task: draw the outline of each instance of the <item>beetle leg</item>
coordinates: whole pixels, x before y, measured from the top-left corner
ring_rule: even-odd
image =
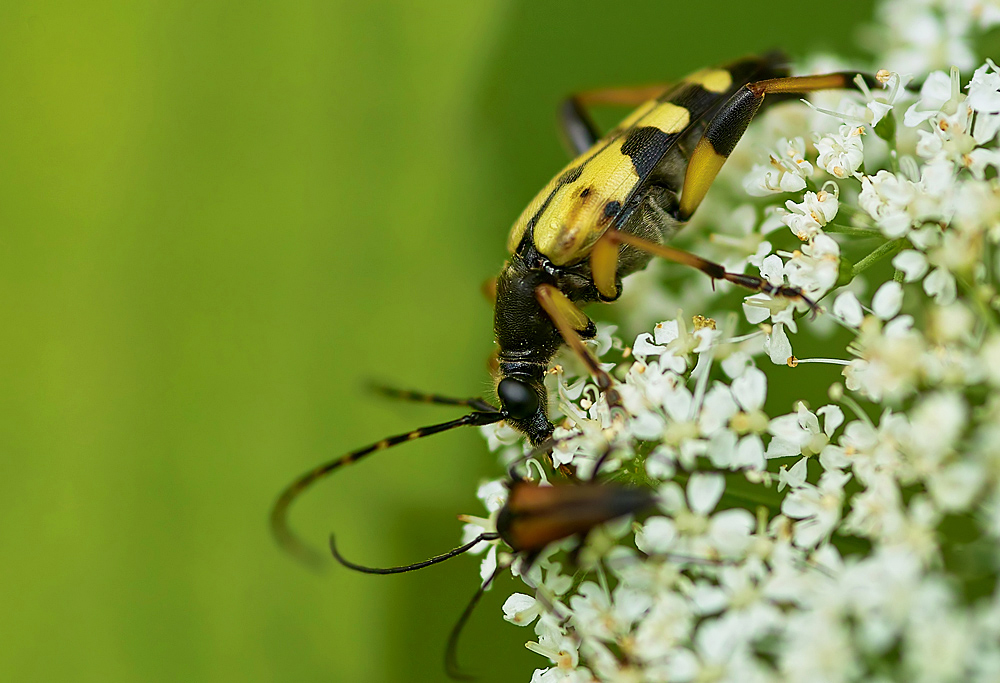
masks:
[[[590,327],[591,322],[587,315],[582,311],[554,285],[542,284],[535,289],[536,296],[543,307],[563,333],[560,323],[564,324],[568,330],[572,330],[574,334],[579,335]]]
[[[633,235],[616,230],[609,230],[600,240],[611,245],[625,244],[667,260],[698,269],[706,274],[714,280],[723,280],[754,291],[771,295],[805,302],[814,313],[818,310],[818,305],[807,297],[800,288],[781,285],[773,285],[763,277],[727,271],[723,266],[686,251],[655,243]]]
[[[488,357],[487,356],[486,365],[487,369],[491,377],[494,377],[498,374],[500,365],[499,358],[499,347],[495,347]]]
[[[481,292],[486,300],[492,305],[495,305],[496,297],[497,278],[495,276],[484,281],[481,286]]]
[[[593,281],[602,298],[609,301],[618,298],[619,294],[617,274],[619,251],[619,242],[613,238],[607,238],[608,232],[594,245],[590,255],[591,272]]]
[[[575,354],[579,357],[595,380],[599,389],[606,397],[610,407],[620,407],[621,403],[618,393],[614,388],[610,375],[601,366],[597,359],[584,343],[579,330],[581,319],[592,325],[587,316],[556,287],[548,284],[541,284],[535,290],[536,298],[556,327],[565,342]]]
[[[588,110],[595,105],[626,106],[637,106],[647,101],[655,99],[670,86],[664,84],[638,87],[597,89],[586,91],[572,95],[561,103],[558,110],[558,120],[565,144],[573,157],[582,154],[595,144],[601,136]]]
[[[688,220],[698,207],[721,168],[763,103],[767,94],[783,96],[804,94],[820,90],[851,88],[856,74],[852,72],[839,72],[829,74],[778,78],[749,83],[738,90],[721,108],[708,125],[703,136],[692,153],[687,168],[677,217],[683,221]],[[875,80],[865,76],[868,83],[874,85]]]

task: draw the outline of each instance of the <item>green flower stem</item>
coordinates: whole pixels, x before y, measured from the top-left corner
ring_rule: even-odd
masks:
[[[910,244],[906,238],[900,238],[887,242],[881,245],[852,267],[852,279],[879,262],[894,255]]]
[[[835,234],[842,234],[850,236],[866,238],[878,237],[885,239],[879,230],[872,228],[867,228],[850,226],[833,223],[829,223],[823,227],[824,232]]]

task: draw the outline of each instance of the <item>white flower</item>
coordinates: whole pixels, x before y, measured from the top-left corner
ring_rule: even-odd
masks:
[[[861,666],[859,653],[853,648],[846,625],[833,615],[808,611],[792,615],[785,631],[788,637],[787,644],[780,651],[780,668],[784,675],[780,680],[789,681],[819,681],[833,683],[845,683],[856,678]]]
[[[986,64],[976,69],[971,81],[967,87],[969,91],[968,104],[977,114],[973,134],[977,144],[983,145],[992,140],[1000,126],[1000,72],[992,60],[987,60]]]
[[[842,527],[844,531],[864,537],[879,539],[887,538],[894,534],[904,523],[904,512],[902,508],[902,499],[897,482],[891,475],[876,471],[866,478],[867,488],[851,499],[851,510]]]
[[[496,533],[496,521],[500,510],[506,502],[508,490],[501,481],[495,480],[482,483],[477,492],[477,496],[484,504],[490,513],[489,517],[485,518],[468,515],[462,515],[458,518],[465,522],[462,534],[462,545],[467,544],[483,533]],[[497,565],[497,545],[499,541],[484,541],[475,545],[469,552],[475,555],[489,549],[480,567],[481,580],[485,581],[495,572]]]
[[[872,305],[872,309],[876,316],[884,320],[888,320],[895,317],[900,311],[903,298],[903,294],[902,287],[896,281],[888,281],[882,285],[873,297]]]
[[[973,177],[980,181],[985,179],[987,166],[992,166],[995,170],[1000,169],[1000,151],[994,149],[980,148],[976,148],[963,155],[962,161],[968,168]]]
[[[837,296],[833,305],[832,313],[850,327],[857,327],[861,324],[864,314],[860,303],[855,295],[852,292],[846,291]]]
[[[711,437],[707,454],[714,466],[721,468],[762,470],[764,466],[764,449],[760,434],[766,430],[768,423],[767,415],[762,410],[767,390],[766,375],[755,367],[744,367],[742,372],[732,383],[731,388],[718,383],[706,397],[706,408],[710,401],[718,406],[714,412],[716,428],[711,430],[705,426],[707,410],[703,411],[702,432]]]
[[[928,75],[921,86],[919,99],[909,107],[904,115],[904,126],[915,127],[943,110],[950,100],[953,109],[961,97],[959,87],[959,72],[956,68],[950,75],[942,71],[934,71]]]
[[[903,272],[904,276],[906,282],[913,282],[919,280],[926,274],[928,267],[926,257],[919,251],[909,249],[900,252],[893,258],[892,263],[895,268]]]
[[[853,175],[857,172],[864,160],[864,154],[862,138],[864,131],[863,127],[842,124],[836,134],[828,134],[816,140],[816,147],[819,154],[817,164],[836,178],[845,178]]]
[[[579,645],[576,637],[565,635],[554,621],[544,617],[537,622],[536,630],[538,637],[537,642],[525,643],[528,649],[549,659],[555,666],[551,668],[542,670],[536,670],[531,679],[533,683],[580,682],[586,681],[589,677],[585,675],[586,670],[578,670],[579,658]]]
[[[784,192],[798,192],[805,188],[807,178],[812,175],[813,167],[805,158],[805,146],[804,139],[800,137],[791,140],[783,139],[778,142],[777,152],[771,154],[767,165],[755,165],[751,173],[744,182],[745,189],[751,196],[765,196],[769,194]]]
[[[921,400],[912,408],[911,430],[904,448],[916,473],[920,476],[927,476],[935,472],[943,463],[946,457],[954,453],[958,439],[966,424],[968,411],[963,398],[954,391],[932,393]]]
[[[802,289],[809,298],[815,301],[821,297],[836,284],[840,266],[840,247],[831,237],[824,234],[817,234],[798,251],[794,252],[784,268],[789,284]]]
[[[521,626],[526,626],[532,623],[538,616],[542,614],[543,608],[542,604],[533,597],[520,593],[514,593],[507,599],[502,607],[504,614],[504,619],[511,623]]]
[[[781,219],[801,241],[807,241],[819,233],[836,215],[839,206],[837,197],[833,192],[822,191],[818,193],[806,192],[802,203],[797,204],[789,200],[785,205],[788,211],[781,215]]]
[[[636,543],[641,551],[652,554],[672,553],[688,557],[712,559],[731,556],[742,551],[749,542],[749,535],[754,526],[753,517],[746,510],[734,509],[711,514],[721,498],[725,485],[721,475],[691,474],[687,489],[686,499],[679,486],[671,482],[661,487],[661,506],[671,517],[651,517],[636,535]]]
[[[913,182],[881,169],[873,176],[862,177],[862,187],[859,203],[877,223],[887,237],[896,238],[902,236],[908,232],[912,222],[908,209],[915,199],[918,190]]]
[[[957,4],[906,0],[890,0],[879,4],[877,14],[885,25],[871,35],[871,47],[882,53],[882,62],[909,73],[918,72],[955,65],[963,69],[971,68],[974,63],[974,55],[967,42],[972,23],[972,14],[968,9]]]
[[[659,594],[651,608],[639,624],[636,631],[634,648],[637,656],[646,661],[654,661],[661,660],[687,639],[692,631],[695,617],[691,604],[677,593],[669,590]]]
[[[480,431],[487,440],[489,449],[491,453],[516,443],[520,441],[522,435],[506,423],[506,421],[502,421],[480,427]]]
[[[758,324],[786,310],[789,305],[789,299],[782,297],[773,297],[767,294],[759,293],[745,298],[743,308],[748,321],[752,324]],[[785,284],[784,275],[784,265],[779,255],[773,254],[765,258],[759,267],[761,276],[770,284],[777,287]]]
[[[926,293],[934,298],[939,305],[946,305],[952,303],[955,299],[957,291],[956,283],[953,275],[943,268],[935,268],[924,280],[923,286]]]
[[[859,329],[859,335],[850,349],[858,358],[850,363],[844,372],[848,388],[860,391],[875,401],[894,400],[909,394],[915,390],[923,371],[922,360],[926,345],[922,336],[911,328],[907,316],[899,316],[883,327],[880,320],[869,315]]]
[[[890,112],[897,101],[905,96],[907,83],[911,80],[911,76],[902,76],[898,73],[884,70],[878,71],[875,75],[877,81],[883,85],[883,91],[870,92],[864,79],[859,76],[855,78],[855,82],[865,95],[869,112],[867,119],[869,124],[874,127]]]
[[[773,437],[768,446],[765,456],[769,459],[799,455],[805,456],[786,472],[783,472],[781,489],[786,483],[798,487],[805,482],[807,461],[809,457],[823,452],[835,431],[844,421],[843,411],[835,405],[828,405],[820,408],[815,415],[800,402],[795,413],[777,417],[771,420],[768,428]],[[820,428],[819,417],[823,417],[824,421],[822,431]]]
[[[689,330],[685,319],[680,311],[675,319],[658,323],[654,328],[653,334],[643,333],[638,336],[633,345],[633,355],[641,359],[656,355],[661,356],[660,363],[661,367],[670,367],[679,373],[685,370],[691,354],[704,352],[709,348],[715,335],[714,331],[706,328]]]
[[[750,683],[768,680],[765,670],[748,646],[745,634],[740,632],[736,623],[727,619],[713,619],[705,621],[698,629],[692,650],[682,649],[676,651],[668,663],[665,672],[668,680],[680,683],[703,681],[718,681],[728,683],[743,681]]]
[[[967,617],[955,609],[956,599],[945,582],[937,580],[925,580],[917,589],[904,640],[905,645],[903,655],[905,668],[911,675],[911,680],[920,683],[962,679],[971,653],[969,649],[974,641],[971,625]]]
[[[722,262],[728,271],[742,272],[748,263],[759,267],[760,263],[772,250],[771,244],[765,237],[780,226],[772,213],[758,226],[757,212],[753,206],[745,204],[738,207],[724,219],[725,225],[718,228],[729,228],[726,232],[719,231],[711,233],[710,240],[713,245],[719,245],[724,248],[727,256]]]
[[[840,520],[840,515],[844,497],[843,487],[850,477],[848,473],[831,470],[823,474],[818,485],[814,485],[804,482],[793,488],[782,504],[782,512],[790,518],[799,520],[794,527],[794,542],[800,547],[813,547],[828,538]]]
[[[779,365],[785,365],[792,357],[792,348],[789,340],[782,323],[775,323],[765,338],[765,349],[772,363]]]
[[[577,594],[571,598],[570,603],[577,629],[588,636],[611,642],[619,635],[623,634],[630,625],[630,621],[622,620],[617,612],[612,606],[610,597],[601,586],[592,582],[586,582],[577,588]]]

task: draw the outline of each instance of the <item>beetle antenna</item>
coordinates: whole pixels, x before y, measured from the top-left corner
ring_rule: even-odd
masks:
[[[449,636],[445,653],[445,671],[450,679],[466,681],[474,680],[474,677],[462,672],[457,662],[457,649],[459,638],[464,627],[482,596],[499,574],[504,570],[510,567],[511,563],[507,562],[498,565],[490,576],[477,590],[469,602],[453,628]]]
[[[495,532],[484,532],[470,542],[448,552],[411,565],[383,568],[368,567],[354,563],[344,558],[337,549],[334,535],[331,534],[329,544],[333,557],[342,565],[350,569],[364,573],[375,574],[393,574],[413,571],[451,559],[470,550],[480,542],[497,540],[501,537]]]
[[[457,419],[420,428],[406,433],[388,437],[368,446],[351,452],[320,465],[305,473],[288,485],[279,496],[272,509],[270,519],[272,533],[276,540],[286,551],[311,568],[318,569],[323,566],[323,556],[303,542],[289,527],[287,517],[288,509],[304,490],[342,466],[353,463],[370,454],[402,443],[464,426],[480,426],[494,423],[503,419],[503,414],[499,412],[475,411]]]
[[[478,411],[489,412],[497,411],[496,407],[481,398],[456,398],[432,393],[422,392],[398,388],[390,385],[375,381],[370,381],[367,385],[370,391],[391,399],[398,400],[441,405],[464,406]]]

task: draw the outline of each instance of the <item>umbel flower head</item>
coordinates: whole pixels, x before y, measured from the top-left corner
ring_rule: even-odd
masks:
[[[1000,1],[887,0],[879,5],[876,58],[864,66],[883,86],[772,107],[753,124],[717,181],[720,189],[678,239],[682,246],[780,285],[799,287],[822,308],[812,320],[799,302],[757,293],[740,301],[732,290],[713,289],[703,275],[656,263],[626,283],[619,328],[603,326],[593,349],[617,380],[622,407],[614,410],[572,356],[562,356],[549,377],[558,423],[552,461],[579,474],[657,490],[658,507],[652,513],[598,528],[577,557],[566,557],[567,543],[549,548],[521,577],[526,587],[505,600],[502,617],[528,631],[528,648],[540,656],[531,682],[636,681],[695,682],[1000,681],[1000,188],[1000,67],[972,47],[980,34],[1000,23]],[[503,424],[482,428],[505,464],[530,452]],[[492,482],[479,490],[490,512],[503,506],[504,488]],[[486,555],[485,577],[497,563],[495,547]],[[549,466],[529,460],[526,471],[540,475]],[[675,295],[660,282],[668,271]],[[468,518],[477,529],[493,522]]]

